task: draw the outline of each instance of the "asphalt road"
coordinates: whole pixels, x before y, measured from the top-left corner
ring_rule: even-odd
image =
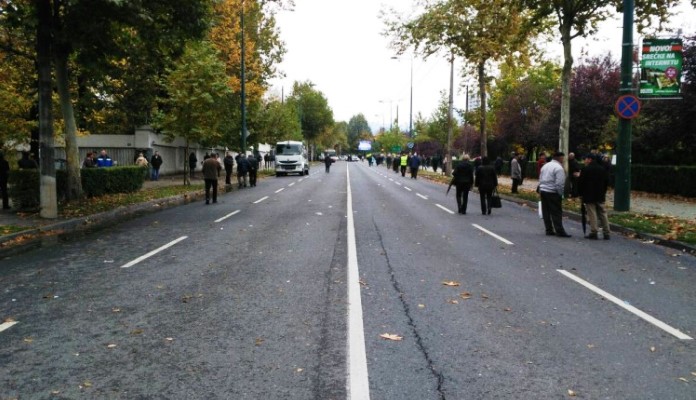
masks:
[[[696,260],[691,256],[616,235],[609,241],[584,241],[579,224],[566,220],[569,239],[547,237],[535,210],[506,202],[490,216],[481,216],[478,195],[471,193],[467,216],[455,214],[454,196],[445,197],[443,186],[361,163],[338,162],[327,175],[319,165],[306,177],[280,177],[261,181],[258,187],[221,195],[218,204],[195,203],[149,215],[78,238],[0,261],[0,373],[0,398],[319,399],[367,398],[378,399],[495,399],[499,398],[696,399],[696,347],[688,337],[696,337]],[[348,298],[351,286],[361,293],[362,308]],[[346,278],[355,266],[360,282]],[[356,334],[356,319],[365,334]],[[357,374],[363,361],[365,376]]]

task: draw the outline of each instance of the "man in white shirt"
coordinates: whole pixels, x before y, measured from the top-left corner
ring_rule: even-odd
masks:
[[[539,181],[539,190],[542,206],[542,214],[546,231],[546,235],[554,235],[565,238],[570,236],[564,229],[562,222],[562,200],[565,188],[566,174],[563,165],[565,154],[561,152],[555,153],[552,161],[545,163],[540,172]]]

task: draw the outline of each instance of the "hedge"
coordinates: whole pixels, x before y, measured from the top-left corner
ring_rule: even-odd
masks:
[[[98,168],[81,169],[81,178],[84,193],[90,197],[98,197],[107,194],[136,192],[141,189],[147,174],[147,169],[137,166],[124,166],[122,167]],[[40,205],[40,196],[39,171],[35,169],[27,170],[11,170],[9,177],[9,194],[16,209],[28,211],[38,209]],[[62,170],[56,170],[56,182],[58,199],[64,199],[67,180],[67,172]]]

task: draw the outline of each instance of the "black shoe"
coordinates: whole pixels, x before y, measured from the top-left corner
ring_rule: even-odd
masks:
[[[605,234],[604,236],[603,234],[603,239],[606,240],[610,240],[610,236],[609,234]]]
[[[592,233],[588,235],[587,234],[586,239],[594,240],[597,240],[598,239],[598,235],[596,233]]]
[[[487,213],[489,215],[491,215],[492,209],[489,209]]]
[[[211,204],[209,202],[209,200],[206,200],[205,204],[207,205]]]
[[[568,234],[565,232],[561,232],[563,233],[558,233],[557,236],[559,237],[568,238],[572,236]]]

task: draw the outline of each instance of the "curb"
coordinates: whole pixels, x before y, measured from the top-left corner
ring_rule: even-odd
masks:
[[[183,194],[149,201],[128,206],[124,206],[108,211],[83,217],[66,220],[57,223],[0,236],[0,259],[19,254],[29,250],[59,243],[61,239],[77,234],[100,230],[111,223],[120,223],[141,215],[151,214],[159,211],[194,202],[204,198],[204,193],[190,192]],[[11,243],[19,240],[19,243]]]
[[[674,240],[667,240],[651,234],[640,232],[630,228],[615,224],[610,222],[610,227],[613,232],[618,232],[624,235],[637,239],[649,241],[654,244],[666,247],[696,256],[696,246]],[[501,199],[518,204],[523,204],[537,211],[538,203],[514,197],[504,195],[500,195]],[[573,211],[563,210],[564,217],[566,217],[577,222],[581,222],[583,216]]]

